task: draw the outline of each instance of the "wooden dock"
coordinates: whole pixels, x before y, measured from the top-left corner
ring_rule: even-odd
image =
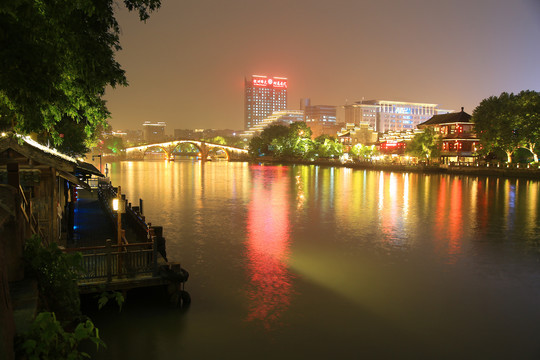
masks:
[[[118,237],[116,233],[109,230],[117,228],[108,224],[93,224],[96,220],[101,223],[105,219],[113,224],[118,223],[117,214],[111,208],[112,199],[121,197],[117,194],[118,188],[113,187],[108,183],[100,183],[97,189],[97,202],[84,202],[85,206],[93,206],[92,210],[85,213],[84,209],[80,209],[79,214],[81,227],[95,228],[108,226],[109,232],[99,233],[91,239],[81,231],[81,235],[73,245],[65,249],[66,252],[80,252],[82,256],[82,271],[78,282],[80,294],[99,293],[106,291],[120,291],[124,292],[131,289],[167,285],[172,299],[180,305],[187,305],[190,300],[189,295],[184,289],[185,284],[190,274],[176,262],[167,261],[165,245],[161,227],[149,225],[141,212],[140,206],[134,207],[122,196],[122,201],[125,201],[125,213],[121,218],[123,222],[120,242],[110,239]],[[93,218],[84,218],[89,214],[93,214]],[[129,240],[125,234],[129,234]]]

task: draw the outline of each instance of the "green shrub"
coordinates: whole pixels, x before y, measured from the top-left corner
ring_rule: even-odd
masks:
[[[77,281],[79,273],[82,269],[81,265],[82,257],[81,253],[67,254],[62,252],[56,243],[51,243],[48,247],[43,247],[40,237],[34,236],[26,241],[24,253],[24,257],[26,265],[26,274],[37,278],[40,297],[40,308],[45,310],[54,312],[59,319],[64,320],[71,320],[80,314],[80,302]]]
[[[56,318],[55,313],[43,312],[38,314],[32,324],[31,329],[16,341],[16,350],[18,358],[26,358],[30,360],[51,359],[59,359],[76,360],[90,357],[87,353],[81,352],[78,348],[80,343],[85,340],[89,340],[96,345],[98,350],[100,346],[105,347],[104,343],[99,337],[99,332],[90,319],[78,324],[73,333],[66,332]]]

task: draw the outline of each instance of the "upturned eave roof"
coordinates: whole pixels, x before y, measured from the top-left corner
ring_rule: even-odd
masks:
[[[452,123],[471,123],[471,115],[470,115],[462,110],[459,112],[435,115],[428,120],[418,125],[418,128],[429,126],[445,124]]]

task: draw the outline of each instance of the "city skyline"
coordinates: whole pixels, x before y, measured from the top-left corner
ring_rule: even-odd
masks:
[[[244,111],[243,94],[244,78],[254,74],[272,74],[289,78],[288,109],[298,109],[301,98],[311,98],[312,104],[343,105],[364,99],[379,99],[439,104],[442,109],[459,110],[462,106],[470,114],[481,100],[504,91],[515,92],[526,89],[540,91],[540,69],[537,64],[540,53],[540,46],[536,40],[540,35],[540,1],[522,0],[510,3],[502,0],[480,0],[472,2],[463,0],[432,2],[425,0],[414,0],[403,4],[393,0],[365,1],[361,3],[314,1],[277,1],[272,3],[237,1],[226,3],[209,0],[190,4],[163,1],[162,8],[145,23],[138,23],[137,16],[118,9],[118,19],[122,30],[121,43],[123,50],[117,54],[117,59],[126,71],[130,86],[126,88],[108,89],[105,97],[112,115],[110,122],[114,129],[140,128],[145,121],[165,121],[169,130],[177,128],[242,128]]]

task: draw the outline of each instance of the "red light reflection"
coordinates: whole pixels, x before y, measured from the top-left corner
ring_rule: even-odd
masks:
[[[252,284],[248,290],[249,308],[248,321],[258,320],[262,322],[265,328],[270,329],[279,319],[290,303],[290,295],[292,287],[291,276],[287,267],[289,240],[288,200],[287,185],[288,177],[280,168],[272,167],[255,168],[252,200],[249,206],[247,225],[248,229],[248,237],[246,245],[246,254],[248,262],[248,273]]]
[[[453,179],[447,184],[447,178],[442,177],[439,187],[438,194],[435,222],[438,231],[434,232],[438,235],[436,244],[439,252],[448,254],[448,264],[455,264],[457,257],[461,252],[463,229],[463,192],[461,179]]]

